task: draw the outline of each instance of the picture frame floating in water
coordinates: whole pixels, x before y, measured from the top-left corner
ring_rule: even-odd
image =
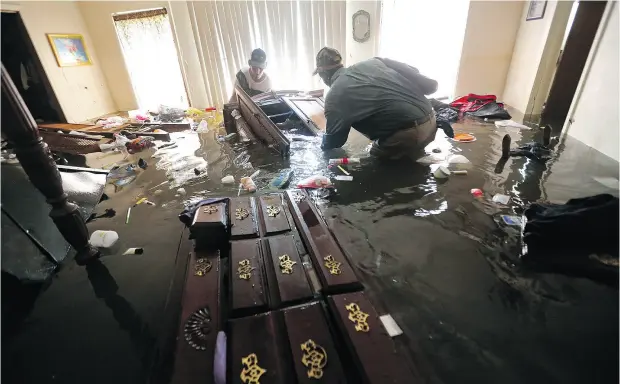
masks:
[[[526,17],[526,21],[536,20],[543,19],[545,13],[547,2],[546,0],[537,1],[532,0],[529,3],[527,15]]]
[[[86,47],[83,36],[80,34],[47,34],[48,39],[57,61],[59,67],[79,66],[88,65],[92,65],[92,62]]]

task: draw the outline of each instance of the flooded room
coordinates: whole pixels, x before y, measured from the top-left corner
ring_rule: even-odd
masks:
[[[619,383],[619,304],[620,10],[616,1],[340,0],[86,1],[44,1],[10,0],[1,2],[1,44],[2,380],[8,383],[301,384]]]

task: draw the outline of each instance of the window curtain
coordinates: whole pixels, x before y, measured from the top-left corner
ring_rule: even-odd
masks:
[[[113,15],[113,19],[125,61],[140,110],[157,110],[160,104],[175,107],[188,108],[188,100],[170,24],[166,9],[156,9],[117,14]]]
[[[381,25],[381,38],[379,52],[382,57],[386,57],[406,63],[419,69],[422,74],[438,81],[438,91],[432,96],[437,97],[454,97],[458,68],[461,54],[469,7],[469,0],[448,1],[444,0],[424,1],[400,0],[384,0],[383,5]]]
[[[227,1],[187,2],[208,98],[212,105],[221,106],[229,100],[233,90],[235,74],[242,68],[247,66],[251,51],[256,48],[261,48],[266,51],[268,64],[266,71],[270,76],[274,89],[278,90],[291,89],[308,90],[324,88],[318,76],[312,76],[315,64],[316,53],[324,46],[334,47],[344,55],[346,45],[345,20],[346,1],[302,0],[280,1],[250,0],[248,1]]]

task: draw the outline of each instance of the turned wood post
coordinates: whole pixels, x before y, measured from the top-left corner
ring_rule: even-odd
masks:
[[[63,189],[61,177],[47,144],[42,141],[35,121],[20,95],[4,66],[2,64],[1,81],[2,96],[1,105],[1,128],[4,135],[14,148],[16,156],[33,185],[45,196],[47,201],[51,206],[50,216],[67,242],[77,251],[75,258],[76,262],[82,265],[100,256],[98,250],[89,244],[89,233],[76,205],[67,201],[68,196]]]

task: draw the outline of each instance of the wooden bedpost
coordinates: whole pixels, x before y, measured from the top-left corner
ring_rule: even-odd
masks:
[[[33,185],[46,197],[46,201],[51,205],[50,215],[60,232],[67,241],[77,252],[75,259],[78,264],[83,265],[99,257],[99,251],[89,244],[89,234],[85,223],[78,210],[78,206],[67,201],[67,195],[63,189],[61,177],[47,145],[41,138],[35,121],[9,75],[2,64],[1,81],[2,96],[1,105],[1,125],[2,133],[14,148],[16,156]]]

